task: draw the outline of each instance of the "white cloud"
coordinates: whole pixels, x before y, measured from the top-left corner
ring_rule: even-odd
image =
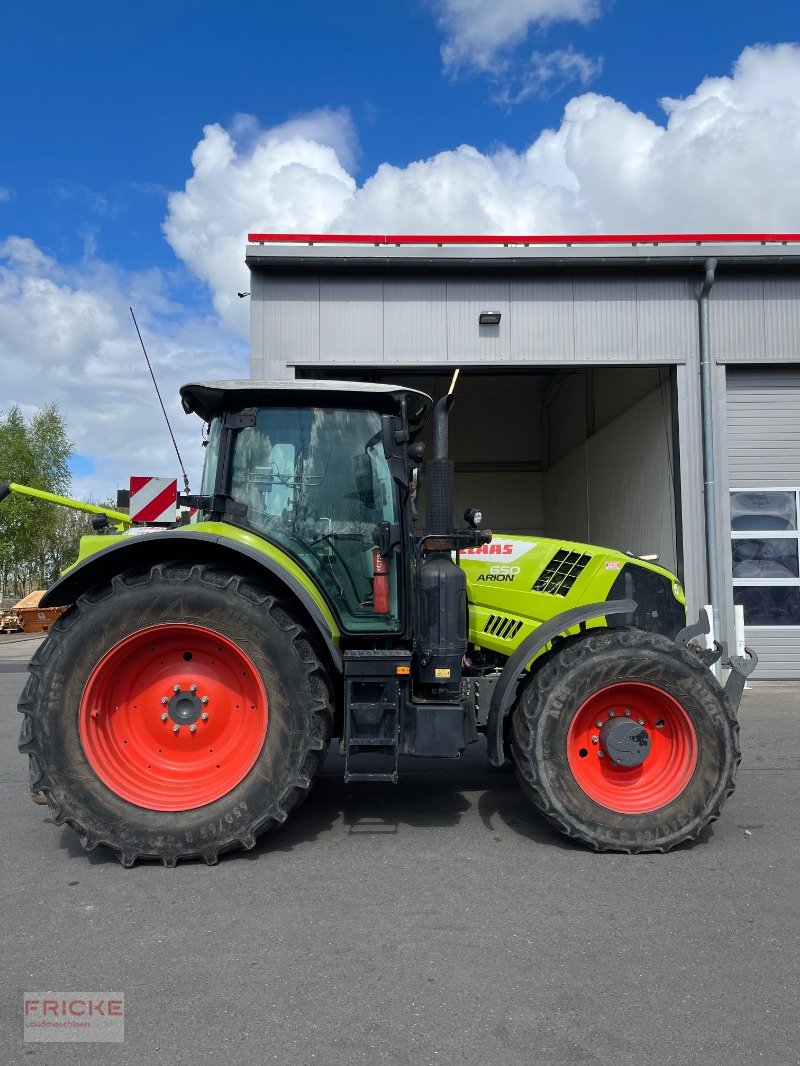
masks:
[[[502,72],[507,66],[506,52],[525,40],[531,26],[543,29],[555,22],[571,22],[588,23],[599,15],[601,6],[599,0],[438,0],[436,6],[439,27],[446,35],[441,51],[445,72],[452,73],[467,69],[494,74]]]
[[[76,268],[63,268],[27,238],[11,237],[0,243],[0,365],[2,369],[1,410],[18,403],[27,414],[53,400],[58,403],[79,453],[93,458],[94,472],[74,479],[73,493],[103,499],[126,485],[131,474],[168,474],[177,472],[177,463],[128,309],[132,303],[195,490],[202,457],[199,421],[181,413],[177,389],[189,379],[247,376],[247,364],[243,345],[221,335],[215,320],[206,322],[171,302],[168,280],[157,271],[128,274],[105,262],[89,261]]]
[[[0,203],[9,201],[11,197],[11,193],[9,189],[4,187],[0,186]]]
[[[347,115],[323,113],[323,139],[314,124],[259,131],[251,125],[247,148],[237,148],[233,136],[217,125],[207,127],[193,157],[195,171],[183,192],[172,194],[165,231],[173,247],[196,274],[211,286],[216,306],[228,322],[246,332],[247,309],[234,293],[250,287],[242,256],[246,232],[535,233],[796,230],[800,204],[800,46],[788,45],[746,48],[729,77],[707,78],[685,100],[664,99],[665,118],[661,124],[609,97],[588,93],[571,99],[558,129],[544,131],[521,153],[504,148],[487,155],[466,144],[401,168],[384,163],[359,187],[331,145],[338,133],[353,138]]]
[[[499,87],[492,96],[495,102],[509,106],[518,104],[531,97],[549,98],[575,80],[585,87],[601,73],[603,65],[602,59],[589,57],[570,46],[547,53],[533,52],[527,67],[521,67],[519,72],[500,80]]]
[[[348,111],[321,110],[264,131],[259,129],[253,116],[238,116],[230,132],[215,124],[207,126],[192,156],[194,174],[182,192],[171,193],[164,232],[173,249],[197,276],[210,284],[216,309],[225,322],[242,333],[246,330],[248,307],[236,294],[249,288],[243,253],[248,229],[280,230],[286,232],[321,230],[344,209],[357,187],[347,168],[352,167],[356,149],[355,131]]]

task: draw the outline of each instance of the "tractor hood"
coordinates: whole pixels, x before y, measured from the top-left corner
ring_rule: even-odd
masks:
[[[509,655],[529,633],[556,615],[579,605],[615,599],[632,599],[638,604],[634,617],[624,616],[609,624],[634,625],[672,637],[685,625],[685,602],[683,590],[677,578],[667,570],[611,549],[550,539],[495,534],[492,543],[461,551],[460,560],[467,579],[470,616],[470,642]],[[601,616],[594,624],[605,625],[607,621]]]

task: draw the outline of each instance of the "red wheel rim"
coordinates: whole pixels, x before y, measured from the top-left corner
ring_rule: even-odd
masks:
[[[80,738],[89,764],[105,785],[121,798],[140,807],[161,811],[189,810],[211,803],[227,794],[248,775],[262,749],[268,725],[268,700],[264,686],[250,658],[232,641],[204,627],[187,624],[165,624],[148,628],[129,636],[110,649],[96,665],[84,689],[79,711]]]
[[[689,782],[697,764],[698,746],[695,727],[680,703],[667,693],[653,685],[637,682],[625,682],[608,686],[591,695],[577,711],[570,726],[567,739],[567,750],[569,765],[577,784],[594,801],[607,809],[624,814],[639,814],[655,811],[669,804],[681,794]],[[603,750],[600,735],[602,725],[615,716],[627,716],[641,723],[650,736],[650,752],[639,766],[628,767],[616,764]]]

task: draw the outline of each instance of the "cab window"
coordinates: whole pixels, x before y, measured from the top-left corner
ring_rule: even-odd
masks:
[[[236,433],[232,449],[230,496],[247,507],[246,525],[286,550],[318,581],[337,610],[343,628],[351,632],[399,629],[396,558],[390,561],[390,612],[378,614],[373,610],[373,535],[380,522],[397,522],[396,492],[383,451],[380,416],[376,412],[332,409],[275,407],[258,409],[255,426]]]

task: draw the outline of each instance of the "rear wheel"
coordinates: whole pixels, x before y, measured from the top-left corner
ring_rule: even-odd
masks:
[[[631,852],[665,851],[684,841],[693,839],[720,814],[721,806],[733,790],[735,769],[739,762],[738,725],[715,678],[697,658],[660,635],[634,630],[599,630],[564,645],[528,680],[513,714],[512,746],[518,777],[526,794],[557,829],[598,849]]]
[[[25,717],[19,746],[30,758],[32,786],[45,794],[58,820],[74,827],[88,851],[101,844],[111,847],[126,866],[141,858],[156,858],[168,865],[197,855],[213,863],[221,852],[254,845],[257,835],[283,822],[291,808],[305,796],[327,750],[333,720],[328,677],[305,631],[282,603],[266,589],[238,575],[215,567],[165,564],[146,571],[131,571],[82,597],[56,625],[31,662],[31,675],[19,705]]]

